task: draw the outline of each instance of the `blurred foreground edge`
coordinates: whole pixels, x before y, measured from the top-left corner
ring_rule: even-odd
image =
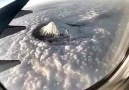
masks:
[[[128,57],[129,53],[129,47],[125,55],[125,56],[121,62],[120,62],[118,66],[116,66],[114,70],[110,73],[107,75],[102,79],[90,87],[84,90],[129,90],[129,67],[128,69],[129,63],[129,55]]]
[[[7,90],[1,82],[0,83],[0,90]]]
[[[21,63],[20,62],[19,60],[18,60],[0,60],[0,73],[15,66]],[[7,90],[1,82],[0,83],[0,90]]]

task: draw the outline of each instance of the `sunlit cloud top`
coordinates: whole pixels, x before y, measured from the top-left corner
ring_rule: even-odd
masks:
[[[35,6],[39,4],[52,2],[61,1],[63,0],[37,0],[39,1],[35,0],[30,0],[26,6],[26,7]]]

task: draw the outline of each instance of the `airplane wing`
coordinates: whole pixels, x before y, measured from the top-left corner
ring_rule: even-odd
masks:
[[[14,2],[10,3],[7,5],[1,8],[0,13],[0,26],[1,24],[0,29],[0,39],[9,35],[11,35],[18,32],[22,30],[24,30],[27,28],[24,26],[8,26],[10,22],[14,19],[25,15],[28,14],[32,13],[32,11],[28,10],[21,10],[28,2],[30,0],[15,0]]]
[[[17,18],[21,17],[28,14],[33,13],[33,11],[29,10],[21,10],[14,18],[14,19]]]
[[[27,14],[31,13],[31,11],[27,11],[21,10],[27,3],[29,0],[15,0],[15,1],[9,4],[2,8],[1,7],[0,14],[0,18],[1,16],[0,20],[1,20],[0,22],[1,26],[0,31],[1,29],[0,33],[0,35],[1,33],[0,38],[2,38],[6,36],[11,35],[27,28],[24,26],[8,26],[8,25],[13,19],[24,15]],[[0,72],[4,71],[21,63],[20,62],[19,60],[18,60],[0,60]],[[0,83],[0,90],[7,90],[1,82]],[[18,13],[19,12],[21,13]]]
[[[26,29],[26,27],[24,26],[8,26],[0,35],[0,39],[5,37],[19,32]]]
[[[2,72],[17,65],[21,63],[20,62],[19,60],[0,60],[0,72]]]
[[[7,90],[1,82],[0,83],[0,90]]]
[[[0,60],[0,72],[2,72],[17,65],[21,63],[20,62],[19,60]],[[0,90],[7,90],[1,82],[0,83]]]

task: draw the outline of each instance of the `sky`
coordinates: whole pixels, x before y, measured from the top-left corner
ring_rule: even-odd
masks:
[[[0,8],[14,1],[15,0],[0,0]]]

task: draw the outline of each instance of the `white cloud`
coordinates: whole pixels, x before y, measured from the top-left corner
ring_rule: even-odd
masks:
[[[39,4],[52,2],[61,1],[63,0],[37,0],[39,1],[35,0],[30,0],[26,6],[26,7],[35,6]]]

